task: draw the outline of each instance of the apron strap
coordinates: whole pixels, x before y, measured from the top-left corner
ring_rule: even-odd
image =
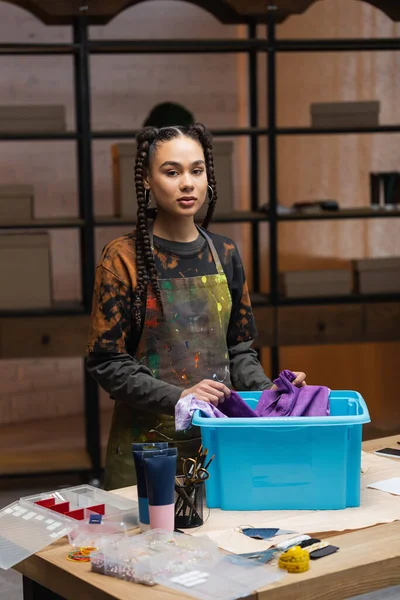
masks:
[[[202,227],[195,225],[200,234],[204,237],[207,242],[211,252],[217,271],[218,275],[224,275],[224,271],[218,254],[214,244],[209,236],[206,232]],[[154,252],[153,229],[153,223],[148,223],[148,229],[152,251]]]
[[[203,228],[199,226],[196,226],[200,233],[205,238],[208,243],[211,252],[216,266],[217,272],[220,275],[224,275],[224,271],[218,254],[217,252],[214,244],[209,236]]]

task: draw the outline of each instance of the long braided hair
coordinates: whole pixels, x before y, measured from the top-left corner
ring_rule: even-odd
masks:
[[[212,147],[212,137],[209,131],[202,124],[196,123],[187,127],[164,127],[159,129],[152,127],[144,127],[137,136],[137,150],[135,166],[135,183],[138,208],[137,214],[136,237],[136,250],[137,284],[133,308],[137,327],[141,328],[142,310],[145,303],[148,283],[150,282],[162,311],[163,309],[161,295],[148,227],[148,196],[145,189],[144,180],[149,169],[151,158],[159,144],[181,136],[187,137],[196,141],[202,146],[205,158],[207,179],[212,192],[209,200],[207,212],[202,224],[203,228],[207,229],[212,217],[217,199],[217,194]]]

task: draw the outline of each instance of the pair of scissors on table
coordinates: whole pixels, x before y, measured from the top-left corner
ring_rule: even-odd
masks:
[[[185,478],[186,485],[193,485],[202,483],[206,481],[209,477],[209,473],[206,468],[203,467],[201,462],[196,458],[187,458],[183,460],[183,474]]]

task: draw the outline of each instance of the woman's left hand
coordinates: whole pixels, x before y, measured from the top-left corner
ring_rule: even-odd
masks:
[[[302,387],[307,385],[306,382],[306,374],[302,372],[293,372],[296,377],[295,378],[291,383],[295,386],[298,387]],[[273,384],[271,388],[269,389],[272,391],[276,391],[278,388],[276,384]]]
[[[306,374],[303,372],[293,372],[296,377],[292,382],[292,386],[293,385],[297,387],[302,387],[307,385],[306,382]]]

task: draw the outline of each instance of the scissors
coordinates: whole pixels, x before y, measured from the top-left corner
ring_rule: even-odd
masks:
[[[192,485],[201,483],[205,481],[209,478],[209,472],[205,468],[201,466],[202,463],[196,458],[187,458],[183,460],[183,473],[186,480],[186,485]]]

